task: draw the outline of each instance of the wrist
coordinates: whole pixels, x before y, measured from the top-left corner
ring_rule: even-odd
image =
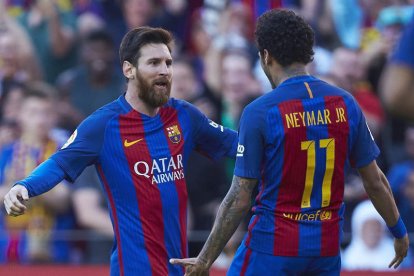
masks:
[[[401,218],[400,216],[399,218],[394,226],[390,227],[391,226],[387,226],[389,230],[392,234],[394,237],[399,239],[404,237],[407,233],[407,231],[404,223]]]

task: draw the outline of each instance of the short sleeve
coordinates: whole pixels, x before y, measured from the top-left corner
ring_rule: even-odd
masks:
[[[261,174],[261,165],[265,147],[264,145],[265,141],[264,136],[265,131],[263,127],[264,120],[260,118],[261,112],[255,112],[254,109],[246,108],[241,117],[239,129],[239,139],[237,150],[235,169],[234,174],[240,177],[253,178],[259,179]]]
[[[353,167],[360,168],[365,166],[369,164],[379,156],[380,152],[379,148],[376,144],[367,124],[364,115],[359,107],[355,102],[357,115],[356,113],[356,120],[357,118],[356,138],[352,147],[351,152],[351,162]]]
[[[195,107],[188,103],[185,103],[185,107],[191,119],[195,150],[205,155],[214,160],[217,160],[225,156],[235,159],[236,154],[237,144],[237,132],[221,125],[211,120],[210,120]]]
[[[85,167],[96,163],[103,143],[105,129],[107,120],[94,113],[82,122],[59,151],[50,157],[55,160],[62,168],[72,182],[78,177]]]

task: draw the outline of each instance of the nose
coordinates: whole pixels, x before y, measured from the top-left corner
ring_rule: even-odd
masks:
[[[159,74],[165,76],[167,76],[171,74],[171,66],[167,65],[167,63],[163,62],[165,63],[162,63],[160,67],[160,71]]]

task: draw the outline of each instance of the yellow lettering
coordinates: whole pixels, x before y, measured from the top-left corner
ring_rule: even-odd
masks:
[[[346,111],[342,108],[336,108],[336,116],[337,118],[335,122],[337,123],[340,122],[346,122],[346,119],[344,114],[345,112]]]
[[[301,125],[298,124],[299,118],[298,117],[298,113],[296,112],[293,113],[294,121],[294,125],[295,127],[299,127]]]
[[[294,119],[292,113],[288,113],[290,114],[285,114],[285,116],[287,127],[288,128],[294,127]]]
[[[326,124],[331,124],[330,115],[330,111],[328,109],[324,109],[324,115]]]
[[[310,111],[312,112],[306,112],[307,116],[307,126],[316,125],[316,123],[314,111]]]
[[[317,122],[318,126],[320,124],[325,124],[325,122],[323,118],[322,112],[319,110],[318,109]]]
[[[302,120],[302,126],[306,126],[305,121],[305,112],[300,112],[299,115]]]
[[[311,221],[315,220],[315,214],[309,214],[308,216],[308,220]]]

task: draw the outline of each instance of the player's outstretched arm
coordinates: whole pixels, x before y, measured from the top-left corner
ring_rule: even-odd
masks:
[[[251,198],[252,192],[258,183],[257,179],[242,178],[234,175],[231,187],[220,206],[212,231],[197,258],[181,259],[172,259],[169,261],[173,264],[178,264],[186,267],[186,276],[204,275],[208,275],[208,271],[211,266],[236,230],[242,219],[246,214],[250,208],[251,204]]]
[[[4,200],[5,209],[6,209],[8,215],[13,216],[18,216],[24,214],[27,208],[24,203],[28,201],[29,198],[27,189],[24,186],[20,185],[15,185],[15,186],[11,188],[9,192],[5,195]]]
[[[394,242],[395,256],[389,265],[389,267],[397,268],[407,255],[409,245],[409,241],[406,229],[404,224],[400,217],[397,207],[394,200],[390,186],[387,179],[374,160],[368,165],[362,168],[358,169],[360,175],[361,175],[365,189],[374,206],[385,221],[389,229],[395,238]]]

